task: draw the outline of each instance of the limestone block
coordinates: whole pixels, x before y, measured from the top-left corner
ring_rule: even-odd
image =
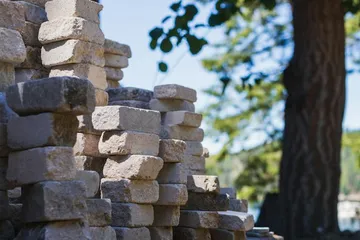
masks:
[[[92,115],[94,128],[98,130],[105,131],[123,130],[143,132],[144,133],[159,134],[160,130],[160,116],[159,112],[154,111],[150,110],[138,109],[128,107],[120,106],[108,106],[106,107],[102,107],[96,108]]]
[[[182,184],[159,184],[159,197],[158,201],[153,205],[173,206],[185,205],[188,199],[188,194],[187,190],[186,185]]]
[[[158,157],[143,155],[129,155],[125,156],[113,156],[108,158],[104,167],[103,173],[106,178],[119,179],[124,178],[134,180],[155,180],[163,166],[163,160]]]
[[[183,100],[171,99],[152,99],[150,102],[150,107],[153,111],[154,110],[162,112],[177,111],[184,111],[195,112],[195,106],[193,103]]]
[[[112,54],[106,53],[104,54],[105,60],[105,66],[115,68],[127,68],[129,64],[128,59],[128,58],[124,56]]]
[[[6,28],[14,30],[19,31],[24,28],[25,28],[25,11],[24,7],[20,4],[5,0],[1,0],[0,3],[0,28]],[[2,36],[0,39],[4,40],[3,39]],[[0,54],[1,57],[3,55],[1,54]]]
[[[210,211],[227,211],[229,206],[229,200],[226,194],[205,193],[189,192],[188,193],[188,200],[186,204],[187,205],[180,207],[183,209],[189,210]]]
[[[154,217],[154,213],[152,205],[144,205],[129,203],[112,203],[112,226],[119,227],[117,226],[126,227],[138,227],[149,226],[153,223]],[[115,229],[116,233],[118,231]]]
[[[90,227],[89,230],[91,238],[92,239],[97,240],[95,239],[104,240],[116,240],[116,233],[114,229],[112,227],[108,226],[106,227]]]
[[[42,24],[39,33],[39,40],[43,45],[64,40],[75,39],[99,44],[103,45],[105,40],[104,35],[99,26],[99,24],[77,17],[69,17],[67,18],[59,18],[52,21],[49,21]]]
[[[186,149],[186,144],[185,142],[181,140],[171,139],[161,139],[159,145],[159,156],[163,159],[165,163],[173,163],[182,162],[185,158],[184,154]]]
[[[245,232],[234,232],[226,230],[220,229],[212,229],[210,230],[211,238],[213,240],[247,240]]]
[[[248,211],[248,201],[243,199],[230,199],[229,202],[229,209],[227,209],[231,211],[242,212],[247,213]]]
[[[220,185],[219,180],[217,176],[201,175],[194,175],[190,176],[187,176],[187,188],[189,192],[204,193],[214,193],[216,194],[220,192]]]
[[[234,231],[247,231],[251,230],[254,226],[254,219],[253,215],[250,214],[231,211],[222,212],[218,212],[219,216],[219,228]]]
[[[212,240],[210,233],[208,229],[197,229],[181,227],[177,227],[173,229],[173,232],[174,240]]]
[[[185,141],[186,143],[186,147],[185,154],[190,155],[197,156],[201,156],[203,152],[203,146],[201,142],[197,141]]]
[[[109,106],[123,106],[135,108],[146,109],[150,109],[149,103],[141,101],[131,100],[119,100],[121,101],[117,101],[109,102]]]
[[[162,169],[161,169],[157,178],[158,183],[165,184],[186,184],[187,182],[187,176],[185,172],[181,163],[164,163],[164,165]]]
[[[107,67],[107,66],[103,69],[105,69],[107,79],[110,80],[118,81],[123,79],[124,75],[123,71],[119,68],[115,68]]]
[[[236,199],[236,189],[234,188],[227,187],[229,188],[221,188],[220,191],[221,194],[228,194],[229,198],[232,199]]]
[[[103,7],[103,6],[93,1],[85,0],[54,0],[46,3],[45,7],[48,17],[49,21],[64,17],[79,17],[99,24],[99,14]]]
[[[96,104],[96,106],[107,106],[108,104],[108,96],[107,92],[101,89],[97,88],[95,88]]]
[[[43,113],[38,115],[32,115],[24,117],[20,117],[11,119],[8,124],[8,144],[11,149],[18,150],[22,150],[39,147],[52,146],[64,146],[71,147],[75,144],[78,125],[78,121],[76,116],[68,116],[63,114],[51,113]]]
[[[36,24],[40,24],[46,21],[47,21],[47,15],[44,8],[31,3],[28,1],[18,1],[18,3],[22,5],[24,7],[25,15],[25,20],[32,23]]]
[[[93,157],[87,156],[76,156],[75,159],[76,170],[89,170],[96,171],[99,175],[102,179],[103,177],[103,168],[105,164],[106,160],[106,158]]]
[[[108,89],[107,91],[109,95],[109,100],[112,101],[129,100],[133,100],[145,102],[149,102],[152,98],[153,96],[153,92],[145,89],[130,87],[119,87],[121,88],[112,89]]]
[[[43,182],[23,188],[24,201],[23,202],[23,218],[25,223],[39,222],[56,221],[71,220],[82,219],[85,217],[87,209],[85,200],[86,196],[86,192],[84,183],[80,181],[64,181],[60,182],[52,181],[46,181],[48,182]]]
[[[171,112],[163,113],[162,118],[162,124],[165,125],[178,125],[190,127],[200,127],[202,119],[202,115],[197,113],[190,112],[184,111],[173,111],[175,112]]]
[[[82,78],[87,79],[93,84],[95,88],[101,89],[103,90],[107,88],[106,74],[104,68],[89,64],[68,64],[66,65],[56,66],[51,69],[49,77],[66,76],[68,76]]]
[[[115,54],[123,56],[127,56],[125,57],[130,58],[132,57],[132,53],[130,48],[128,45],[119,43],[115,41],[108,39],[106,39],[104,44],[105,52],[108,53]]]
[[[180,206],[154,206],[154,219],[153,226],[158,227],[167,227],[176,226],[179,224],[180,214]]]
[[[152,240],[149,229],[145,227],[135,228],[116,227],[114,227],[115,233],[116,231],[116,236],[118,240]]]
[[[108,87],[109,88],[115,88],[120,87],[120,85],[119,80],[115,80],[107,79]],[[106,71],[106,68],[105,69]]]
[[[95,107],[95,92],[93,86],[88,80],[69,77],[52,77],[54,78],[43,79],[19,83],[8,88],[6,92],[6,99],[12,109],[20,115],[29,115],[47,112],[53,112],[77,115],[82,115],[92,113]]]
[[[151,239],[154,240],[172,240],[173,238],[173,232],[172,227],[149,227],[149,230],[151,235]]]
[[[0,85],[0,90],[1,92],[5,92],[7,88],[15,83],[15,72],[13,64],[11,63],[0,62],[0,80],[1,78]],[[1,32],[1,28],[0,30]],[[0,50],[1,52],[1,48]],[[1,59],[1,55],[0,57]]]
[[[99,152],[98,145],[100,140],[100,136],[91,134],[87,134],[79,133],[78,132],[76,142],[73,148],[74,154],[76,156],[81,156],[83,155],[95,157],[102,157],[105,155],[103,155]]]
[[[15,71],[15,83],[19,83],[28,81],[33,80],[48,78],[49,74],[49,70],[43,67],[39,69],[29,69],[25,68],[25,69],[20,68],[16,68]]]
[[[9,221],[0,221],[0,239],[7,240],[14,239],[15,237],[15,233],[14,228],[11,222]]]
[[[186,157],[183,163],[183,164],[185,168],[186,169],[200,171],[204,171],[205,169],[205,158],[203,157],[194,156],[186,155]],[[189,174],[192,175],[204,175],[202,174]]]
[[[89,226],[94,227],[105,227],[111,224],[111,201],[108,199],[88,199],[86,200],[87,210],[88,208],[87,214],[87,218]]]
[[[96,197],[94,196],[98,193],[100,186],[100,177],[98,173],[94,171],[77,171],[75,179],[81,181],[82,181],[85,183],[86,191],[86,197],[89,198]]]
[[[78,132],[83,133],[97,135],[101,135],[102,132],[94,129],[92,121],[92,115],[90,114],[86,114],[88,115],[83,115],[77,116],[78,122],[79,120]]]
[[[42,68],[41,55],[41,48],[38,47],[26,46],[26,56],[25,61],[16,65],[16,68],[35,69],[40,69]]]
[[[10,183],[19,186],[28,184],[32,184],[43,181],[57,180],[59,181],[70,180],[74,178],[76,173],[72,148],[68,147],[45,147],[41,148],[35,148],[23,151],[11,152],[9,155],[7,178]]]
[[[74,63],[85,63],[92,64],[98,66],[103,67],[105,63],[104,57],[103,46],[99,44],[84,41],[80,40],[65,40],[63,41],[55,42],[43,46],[41,53],[42,62],[44,66],[49,67],[57,66],[62,65]]]
[[[7,125],[8,124],[0,123],[0,157],[7,157],[10,151],[10,148],[8,147],[7,140]]]
[[[0,218],[0,223],[2,220],[6,220],[10,217],[9,212],[10,214],[9,210],[10,206],[9,205],[9,200],[7,195],[7,191],[0,191],[0,211],[1,213]]]
[[[79,240],[87,240],[91,239],[88,229],[80,222],[70,221],[66,221],[64,222],[57,222],[45,224],[39,224],[35,226],[28,226],[23,228],[17,236],[15,240],[26,240],[35,239],[50,240],[54,239]]]
[[[102,154],[111,156],[118,155],[129,155],[127,154],[136,155],[144,155],[157,156],[159,148],[159,137],[154,134],[143,133],[131,131],[111,131],[109,132],[103,132],[99,144],[99,152]]]
[[[15,64],[20,63],[24,61],[26,57],[26,49],[22,38],[19,32],[9,29],[0,27],[0,40],[1,38],[0,47],[0,62],[11,63]],[[1,8],[1,2],[5,2],[6,3],[8,1],[0,1],[0,10]]]
[[[154,91],[154,98],[159,99],[173,99],[186,100],[190,102],[196,102],[197,100],[197,94],[195,90],[182,86],[175,84],[167,84],[165,85],[155,86]]]
[[[159,184],[155,181],[132,180],[124,179],[119,180],[113,179],[109,179],[103,178],[101,181],[101,198],[109,198],[112,202],[135,203],[143,204],[154,203],[158,200],[159,196]]]
[[[25,28],[24,28],[20,30],[19,31],[21,35],[25,45],[28,46],[28,45],[30,46],[41,47],[41,44],[38,39],[38,35],[40,27],[40,24],[36,24],[26,21],[25,24]]]
[[[215,229],[219,227],[219,223],[220,219],[219,215],[217,212],[205,211],[197,211],[185,210],[181,210],[180,215],[180,221],[179,226],[182,227],[198,228]]]
[[[187,141],[203,141],[204,137],[204,133],[203,129],[199,128],[195,128],[182,126],[176,125],[162,125],[161,128],[160,137],[163,139],[177,139]]]

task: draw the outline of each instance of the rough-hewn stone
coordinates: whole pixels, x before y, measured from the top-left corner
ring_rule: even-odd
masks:
[[[129,64],[128,59],[128,58],[124,56],[112,54],[106,53],[104,54],[105,60],[105,66],[115,68],[127,68]]]
[[[186,185],[182,184],[159,184],[159,198],[157,202],[153,205],[173,206],[185,205],[188,199],[188,194],[187,190]]]
[[[117,101],[109,102],[109,106],[123,106],[135,108],[146,109],[150,109],[149,104],[149,103],[141,101],[131,100],[121,100]]]
[[[160,171],[157,178],[158,183],[165,184],[186,184],[187,182],[187,177],[186,172],[185,172],[181,163],[164,163],[163,167]]]
[[[153,223],[154,217],[154,213],[152,205],[144,205],[129,203],[112,203],[112,226],[118,227],[136,227],[149,226]]]
[[[86,115],[83,115],[77,116],[78,122],[79,120],[78,132],[83,133],[97,135],[101,135],[102,132],[94,129],[92,122],[92,115],[90,114]]]
[[[172,240],[173,238],[173,232],[172,227],[149,227],[150,232],[152,240]]]
[[[116,240],[116,233],[114,229],[112,227],[108,226],[106,227],[90,227],[89,230],[91,238],[91,239],[96,240],[96,239],[103,240]]]
[[[87,219],[89,226],[94,227],[106,227],[106,226],[111,224],[111,201],[108,199],[88,199],[86,200],[87,210],[88,208],[87,215]]]
[[[111,89],[106,90],[109,94],[109,100],[112,101],[131,100],[141,101],[144,102],[148,102],[152,99],[153,95],[153,92],[145,89],[130,87],[119,87],[121,88]]]
[[[3,0],[1,1],[0,2],[0,28],[6,28],[14,30],[19,31],[25,27],[25,11],[24,7],[20,4],[9,1]],[[1,39],[3,40],[3,38],[0,38]]]
[[[186,204],[187,205],[180,207],[183,209],[191,210],[208,211],[227,211],[229,206],[229,200],[226,194],[203,193],[192,192],[188,192],[188,200]]]
[[[107,92],[101,89],[97,88],[95,88],[96,104],[96,106],[107,106],[108,104],[108,96]]]
[[[187,141],[203,141],[204,137],[204,133],[203,129],[199,128],[195,128],[182,126],[176,125],[162,125],[160,135],[162,139],[177,139]]]
[[[176,226],[179,224],[180,214],[180,206],[154,206],[154,219],[153,226],[158,227],[167,227]]]
[[[1,211],[0,219],[0,223],[2,220],[6,220],[10,217],[9,213],[9,200],[7,195],[7,191],[0,191],[0,213]]]
[[[206,193],[219,193],[220,191],[220,185],[219,180],[217,176],[201,175],[193,175],[191,176],[187,176],[187,187],[189,192]]]
[[[193,103],[183,100],[171,99],[173,100],[167,99],[152,99],[149,104],[151,109],[154,110],[162,112],[177,111],[184,111],[195,112],[195,106]]]
[[[190,127],[200,127],[202,120],[202,115],[197,113],[190,112],[184,111],[174,111],[172,112],[163,113],[162,116],[162,124],[165,125],[178,125]]]
[[[208,229],[197,229],[182,227],[177,227],[173,229],[174,240],[212,240],[211,237],[210,233]]]
[[[203,146],[201,142],[197,141],[185,141],[186,143],[186,147],[185,154],[190,155],[197,156],[201,156],[203,152]]]
[[[212,240],[247,240],[245,232],[234,232],[222,229],[211,229],[210,231]]]
[[[1,38],[0,47],[0,62],[11,63],[15,64],[20,63],[24,61],[26,57],[26,49],[20,33],[14,30],[4,28],[0,27],[0,40]],[[8,2],[6,1],[1,1],[0,3],[3,2]],[[0,8],[1,10],[1,6],[0,4]]]
[[[123,79],[124,75],[123,71],[119,68],[115,68],[105,67],[106,77],[109,80],[113,80],[117,82]],[[114,86],[109,84],[109,87],[118,87],[118,85]]]
[[[229,187],[227,188],[221,188],[220,191],[221,194],[228,194],[229,198],[232,199],[236,199],[236,189],[234,188]]]
[[[154,91],[154,97],[158,99],[173,99],[186,100],[190,102],[196,102],[197,100],[197,94],[195,90],[182,86],[175,84],[167,84],[165,85],[155,86]]]
[[[204,175],[199,172],[204,172],[205,170],[205,159],[204,157],[200,157],[196,156],[186,155],[186,156],[183,162],[184,169],[189,170],[193,170],[198,172],[200,173],[198,174],[188,174],[191,175]]]
[[[150,232],[147,227],[134,228],[116,227],[114,227],[114,229],[116,233],[117,240],[151,240],[151,237]]]
[[[0,85],[0,91],[3,92],[10,86],[15,83],[15,72],[13,64],[11,63],[0,62],[0,80],[1,78]]]
[[[41,44],[38,39],[38,35],[40,27],[40,24],[36,24],[26,21],[25,24],[25,28],[24,28],[20,30],[19,31],[21,35],[25,45],[28,46],[28,45],[30,46],[41,47]]]
[[[26,2],[36,5],[42,8],[46,8],[45,7],[46,2],[52,1],[50,0],[26,0]],[[18,1],[16,0],[10,0],[13,1]]]
[[[86,187],[86,196],[87,198],[91,198],[95,196],[99,191],[100,185],[100,178],[99,174],[95,171],[77,171],[75,179],[84,182]]]
[[[171,139],[161,139],[159,145],[159,156],[163,159],[165,163],[174,163],[181,162],[183,161],[185,156],[184,155],[186,148],[186,144],[185,142],[181,140]]]
[[[10,240],[15,238],[15,233],[14,228],[11,222],[9,221],[0,221],[0,239],[5,240]]]
[[[95,157],[85,156],[75,156],[75,161],[76,169],[79,170],[90,170],[95,171],[99,174],[102,179],[103,177],[103,168],[105,164],[106,160],[106,158]]]
[[[10,148],[8,147],[7,140],[7,125],[8,124],[0,123],[0,157],[7,157],[10,151]]]
[[[6,175],[8,167],[8,158],[4,157],[6,158],[0,158],[0,191],[6,191],[6,190],[14,188],[16,186],[11,185],[11,183],[6,179]]]
[[[22,214],[22,204],[10,204],[10,218],[9,220],[14,228],[15,232],[16,233],[20,232],[24,224],[23,225]]]
[[[231,211],[228,211],[224,212],[218,212],[219,216],[219,228],[234,231],[247,231],[251,230],[254,226],[254,219],[252,215],[250,214]]]
[[[18,3],[22,5],[24,7],[25,19],[27,21],[36,24],[40,24],[46,21],[47,21],[47,15],[44,8],[38,6],[29,2],[32,2],[27,0],[25,1],[18,1]]]
[[[215,229],[219,227],[219,223],[220,219],[219,215],[217,212],[205,211],[197,211],[185,210],[181,210],[180,215],[180,221],[179,226],[182,227],[198,228]]]
[[[231,211],[242,212],[247,213],[248,211],[248,201],[243,199],[230,199],[229,204],[229,209],[227,209]]]
[[[26,56],[25,61],[15,65],[15,67],[19,68],[32,69],[40,69],[42,68],[41,53],[41,48],[38,47],[26,46]]]
[[[99,152],[98,145],[100,140],[100,136],[98,135],[88,134],[78,133],[76,143],[73,148],[74,154],[76,156],[81,156],[83,155],[95,157],[100,157],[104,156]]]
[[[130,48],[128,45],[119,43],[115,41],[108,39],[106,39],[104,44],[105,52],[108,53],[120,55],[130,58],[132,57],[132,53]]]
[[[41,69],[35,69],[19,68],[15,68],[15,83],[28,82],[26,81],[41,79],[50,77],[49,76],[49,69],[47,69],[43,67],[39,68]]]

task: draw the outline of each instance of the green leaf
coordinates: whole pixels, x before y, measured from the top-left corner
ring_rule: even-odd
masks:
[[[161,51],[164,51],[162,52],[167,53],[171,51],[173,47],[173,46],[169,38],[164,38],[161,43],[160,46]]]
[[[210,26],[212,27],[221,25],[223,22],[220,16],[221,15],[215,14],[211,14],[208,20],[209,27]]]
[[[196,28],[206,27],[206,25],[204,24],[197,24],[193,27]]]
[[[159,62],[158,65],[158,67],[161,72],[167,72],[168,70],[168,65],[164,62]]]
[[[155,50],[157,46],[157,40],[153,39],[152,39],[150,43],[150,48],[153,50]]]
[[[178,11],[181,6],[181,1],[180,1],[176,3],[174,3],[170,6],[170,10],[171,8],[174,12],[178,12]]]
[[[155,27],[157,28],[155,28],[149,32],[149,36],[154,40],[155,40],[159,39],[162,35],[164,33],[163,28]]]
[[[202,38],[200,39],[193,35],[189,34],[188,33],[185,37],[188,43],[190,52],[194,55],[198,54],[207,43],[206,39]]]
[[[269,10],[273,10],[275,8],[276,4],[276,0],[260,0],[261,3]]]
[[[195,5],[191,4],[185,6],[185,12],[184,17],[189,21],[193,20],[196,15],[197,15],[198,11],[197,7]]]
[[[172,17],[169,15],[167,16],[162,20],[162,24],[163,24]]]

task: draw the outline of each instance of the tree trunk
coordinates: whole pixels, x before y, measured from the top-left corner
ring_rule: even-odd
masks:
[[[287,96],[285,108],[285,124],[283,144],[283,154],[280,169],[280,189],[279,202],[282,212],[280,232],[286,240],[318,236],[330,232],[338,232],[337,207],[341,169],[340,168],[340,157],[343,115],[345,102],[345,52],[344,13],[341,4],[342,0],[292,0],[294,36],[294,55],[288,67],[284,73],[284,84],[287,91]]]

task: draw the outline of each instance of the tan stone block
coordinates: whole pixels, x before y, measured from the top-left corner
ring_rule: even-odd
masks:
[[[229,199],[227,195],[226,194],[206,193],[190,192],[189,190],[188,195],[188,200],[185,206],[182,206],[181,209],[188,210],[210,211],[227,211],[229,207]]]
[[[103,7],[103,6],[93,1],[85,0],[54,0],[49,2],[45,4],[45,9],[47,13],[49,21],[64,17],[79,17],[99,24],[99,14]]]
[[[15,64],[20,63],[24,61],[26,57],[26,49],[22,38],[19,32],[9,29],[0,27],[0,40],[1,38],[0,47],[0,62],[10,63]]]
[[[8,181],[16,186],[20,186],[28,184],[32,184],[43,181],[57,180],[61,181],[74,179],[76,172],[72,148],[68,147],[46,147],[42,148],[35,148],[28,150],[9,153],[9,158],[7,176]]]
[[[180,214],[180,206],[154,206],[154,219],[153,226],[158,227],[167,227],[176,226],[179,224]]]
[[[200,157],[196,156],[186,155],[184,162],[183,160],[183,165],[185,169],[190,170],[201,171],[205,171],[205,159],[204,157]],[[189,174],[192,175],[204,175],[202,174]]]
[[[187,182],[187,177],[186,172],[185,172],[181,163],[164,163],[163,167],[159,173],[157,180],[160,184],[186,184]]]
[[[108,87],[108,89],[112,88],[116,88],[120,87],[120,85],[119,80],[115,80],[107,79]]]
[[[106,226],[111,224],[111,201],[108,199],[88,199],[86,200],[87,210],[88,208],[87,215],[87,219],[89,226],[94,227],[106,227]]]
[[[185,205],[188,199],[188,194],[187,190],[186,185],[182,184],[159,184],[159,198],[157,202],[153,205],[173,206]]]
[[[159,99],[173,99],[186,100],[190,102],[196,102],[197,100],[197,94],[195,90],[182,86],[175,84],[167,84],[165,85],[155,86],[154,91],[154,98]]]
[[[190,127],[200,127],[202,119],[202,115],[196,113],[184,111],[176,111],[172,112],[162,113],[162,124],[165,125],[178,125]]]
[[[24,7],[25,15],[25,20],[32,23],[36,24],[40,24],[46,21],[47,21],[47,15],[44,8],[36,5],[32,3],[28,0],[24,0],[26,1],[18,1],[18,3],[22,5]]]
[[[245,213],[231,211],[227,211],[225,212],[218,212],[219,216],[219,228],[228,230],[233,231],[247,231],[251,230],[254,226],[254,219],[253,215]]]
[[[118,82],[118,81],[123,79],[124,75],[123,71],[119,68],[115,68],[107,67],[107,66],[103,69],[105,69],[107,79],[110,80],[112,80]]]
[[[0,3],[0,28],[6,28],[14,30],[19,31],[25,27],[25,11],[24,7],[20,4],[13,2],[5,0],[1,0]]]
[[[174,240],[212,240],[210,233],[208,229],[197,229],[181,227],[175,227],[174,229],[173,227],[173,232]],[[226,239],[221,239],[224,240],[228,240]]]
[[[197,141],[185,141],[186,143],[186,147],[185,154],[190,155],[197,156],[201,156],[203,153],[203,146],[201,142]]]
[[[143,155],[129,155],[127,156],[113,156],[107,159],[106,163],[103,170],[104,176],[107,178],[117,179],[124,178],[134,180],[155,180],[163,166],[163,160],[158,157]]]
[[[204,137],[204,133],[203,129],[199,128],[195,128],[182,126],[176,125],[162,125],[161,128],[160,137],[163,139],[177,139],[187,141],[203,141]]]
[[[57,66],[62,65],[74,63],[85,63],[92,64],[98,66],[103,67],[105,63],[103,50],[103,46],[95,43],[92,43],[79,40],[67,40],[63,41],[52,43],[43,46],[41,54],[42,62],[44,66],[49,67]]]
[[[108,104],[108,93],[105,91],[101,89],[97,88],[95,88],[96,104],[96,106],[100,106],[99,107],[103,106],[107,106]]]
[[[16,65],[16,68],[25,69],[40,69],[42,68],[41,53],[41,48],[38,47],[26,46],[26,56],[25,61]]]
[[[180,221],[179,226],[181,227],[200,228],[211,229],[215,229],[219,227],[220,218],[218,212],[204,211],[203,211],[181,210],[180,215]]]
[[[110,101],[132,100],[134,100],[148,103],[152,98],[153,96],[153,92],[149,90],[139,88],[129,87],[120,87],[122,88],[108,89],[107,92],[109,93],[109,97]]]
[[[150,232],[152,240],[172,240],[173,238],[173,232],[172,227],[149,227]]]
[[[179,111],[184,111],[195,112],[195,105],[192,103],[184,100],[170,99],[152,99],[150,102],[150,107],[153,111],[154,110],[162,112]]]
[[[103,45],[105,40],[104,35],[99,26],[99,24],[77,17],[67,17],[65,18],[60,18],[50,21],[43,23],[39,31],[39,40],[43,45],[64,40],[75,39],[94,43],[98,44]]]
[[[159,134],[160,130],[160,115],[158,112],[150,110],[138,109],[128,107],[120,106],[108,106],[96,108],[92,115],[94,128],[98,130],[105,131],[115,131],[119,130],[134,131],[153,134]]]
[[[0,80],[1,78],[0,85],[0,92],[2,92],[6,91],[7,88],[15,83],[15,72],[13,64],[11,63],[0,62]],[[1,53],[1,49],[0,51]]]
[[[25,28],[24,28],[20,30],[19,31],[21,35],[25,45],[28,46],[28,45],[30,46],[41,47],[41,44],[38,39],[38,35],[40,27],[40,24],[36,24],[26,21],[25,24]]]
[[[108,226],[106,227],[90,227],[89,230],[91,238],[91,239],[108,240],[116,240],[116,233],[114,229],[112,227]]]
[[[28,82],[26,81],[35,80],[46,78],[50,77],[49,76],[49,70],[43,67],[39,69],[26,69],[16,68],[15,71],[15,83]]]
[[[152,240],[150,233],[150,232],[147,227],[134,228],[116,227],[112,228],[115,230],[117,239],[120,240]]]
[[[124,179],[118,179],[120,180],[113,179],[109,179],[103,178],[101,181],[101,198],[109,198],[113,202],[133,203],[146,204],[154,203],[158,200],[159,196],[159,184],[155,181],[134,180]]]
[[[174,163],[181,162],[183,161],[185,156],[184,155],[186,147],[186,143],[185,142],[181,140],[171,139],[161,139],[160,142],[159,152],[159,156],[163,159],[165,163]]]
[[[115,41],[108,39],[106,39],[104,44],[105,52],[108,53],[115,54],[123,56],[127,56],[125,57],[130,58],[132,57],[132,53],[130,48],[128,45],[119,43]]]
[[[83,78],[88,79],[94,86],[96,88],[104,90],[108,87],[106,79],[106,74],[104,68],[89,64],[68,64],[66,65],[56,66],[51,69],[49,77],[63,76],[67,76]]]
[[[217,194],[220,193],[220,185],[219,180],[217,176],[199,175],[190,175],[192,176],[187,176],[187,188],[189,192],[204,193],[213,193]]]
[[[149,226],[153,223],[154,217],[154,213],[152,205],[144,205],[129,203],[112,203],[112,226],[117,227],[119,226],[124,227],[132,227],[130,228],[138,227]]]
[[[95,197],[98,192],[99,192],[100,184],[100,178],[99,174],[95,171],[77,171],[75,179],[81,181],[85,183],[86,189],[86,197],[89,198]]]
[[[119,55],[112,54],[106,53],[104,54],[105,60],[105,66],[107,67],[118,68],[122,68],[120,69],[126,68],[129,66],[129,62],[127,57]]]
[[[83,115],[77,116],[78,122],[79,120],[78,132],[83,133],[89,134],[98,135],[100,136],[102,132],[94,129],[92,122],[92,115],[90,114],[88,115]]]
[[[79,133],[78,132],[76,142],[73,148],[75,157],[76,156],[81,156],[83,155],[95,157],[100,157],[104,156],[99,151],[98,145],[100,140],[100,136],[98,135]]]

